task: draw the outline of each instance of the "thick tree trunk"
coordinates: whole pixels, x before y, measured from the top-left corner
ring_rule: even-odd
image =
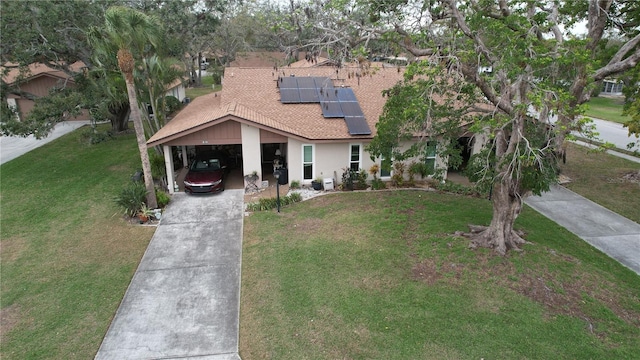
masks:
[[[129,109],[128,105],[123,107],[119,108],[112,111],[111,121],[112,131],[115,133],[119,133],[128,130],[129,113]]]
[[[481,226],[469,225],[470,229],[470,233],[463,234],[471,239],[470,247],[474,248],[479,247],[484,247],[494,249],[499,255],[505,255],[508,250],[520,250],[519,246],[527,242],[521,237],[522,233],[515,231],[513,228],[514,223],[520,212],[522,205],[522,200],[510,191],[510,186],[502,182],[498,182],[494,187],[492,195],[493,211],[492,221],[488,227]]]
[[[144,177],[147,193],[147,206],[150,208],[157,208],[157,201],[155,193],[155,189],[151,171],[150,161],[147,148],[143,125],[139,108],[137,104],[137,98],[133,82],[125,75],[125,79],[128,95],[130,100],[131,118],[134,124],[135,131],[139,150],[143,169]]]

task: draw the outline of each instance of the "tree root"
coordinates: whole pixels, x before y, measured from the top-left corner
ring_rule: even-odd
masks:
[[[455,234],[463,236],[471,240],[468,248],[475,249],[479,247],[492,249],[502,256],[504,256],[509,250],[518,252],[523,250],[518,246],[525,244],[529,244],[529,242],[524,239],[525,233],[520,230],[511,230],[509,234],[503,234],[497,229],[485,226],[473,225],[469,224],[469,233],[459,232]]]

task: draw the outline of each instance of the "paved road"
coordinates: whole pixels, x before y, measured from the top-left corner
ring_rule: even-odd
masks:
[[[592,118],[599,134],[599,138],[604,141],[609,142],[613,144],[618,148],[627,150],[627,144],[634,142],[639,139],[635,138],[635,136],[628,136],[628,130],[621,124],[600,119]]]
[[[196,359],[238,360],[239,313],[243,210],[243,190],[227,190],[222,193],[209,196],[192,196],[181,193],[175,193],[148,247],[96,356],[99,360],[172,359]]]
[[[89,121],[69,121],[67,122],[58,123],[50,134],[46,138],[38,140],[34,136],[22,137],[16,137],[0,136],[0,165],[20,156],[34,149],[52,141],[59,137],[90,123]]]

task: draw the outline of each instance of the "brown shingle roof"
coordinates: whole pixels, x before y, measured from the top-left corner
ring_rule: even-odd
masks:
[[[158,145],[171,138],[191,132],[226,116],[233,116],[279,132],[284,132],[296,137],[313,141],[343,141],[372,138],[375,134],[375,127],[386,100],[382,95],[382,91],[390,88],[402,79],[403,71],[396,68],[383,67],[374,63],[372,74],[357,76],[359,70],[355,67],[338,69],[326,67],[302,68],[283,68],[276,71],[270,68],[226,68],[222,92],[197,98],[149,140],[148,145]],[[336,87],[344,86],[352,88],[373,134],[362,136],[350,136],[345,121],[341,118],[324,118],[319,104],[282,104],[276,83],[279,76],[315,76],[330,77]]]
[[[28,73],[22,75],[27,79],[33,78],[38,76],[44,74],[62,79],[68,79],[72,81],[74,80],[71,77],[62,71],[53,69],[41,63],[33,63],[28,66]],[[20,68],[14,67],[7,72],[6,76],[3,76],[3,79],[6,83],[11,84],[17,80],[20,76]],[[81,62],[76,62],[70,65],[70,67],[73,71],[80,71],[85,65]],[[8,64],[7,67],[12,66],[17,66],[14,64]]]

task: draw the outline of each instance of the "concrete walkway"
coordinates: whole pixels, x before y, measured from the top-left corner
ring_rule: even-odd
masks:
[[[240,283],[243,212],[243,190],[227,190],[219,194],[199,196],[192,196],[181,193],[175,193],[147,249],[96,356],[99,360],[114,359],[200,359],[233,360],[240,359],[238,352]]]
[[[34,149],[52,141],[85,125],[90,124],[90,121],[66,121],[57,124],[49,135],[42,139],[37,139],[32,135],[27,137],[5,136],[0,136],[0,165],[20,156]]]
[[[530,197],[525,200],[526,204],[571,232],[640,275],[640,225],[597,204],[561,186],[555,185],[549,191],[539,196]]]

